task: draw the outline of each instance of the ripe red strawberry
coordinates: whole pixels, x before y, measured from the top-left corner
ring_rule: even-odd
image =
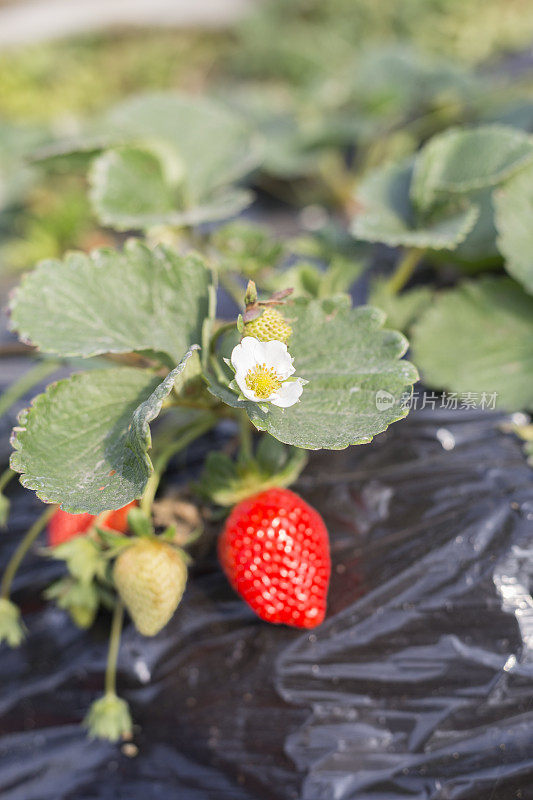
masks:
[[[300,497],[287,489],[275,488],[260,493],[237,504],[228,518],[218,546],[220,562],[232,586],[261,618],[270,622],[302,628],[314,628],[323,621],[326,609],[326,599],[331,568],[328,532],[320,515]]]
[[[89,513],[73,514],[58,509],[52,517],[48,525],[47,533],[49,546],[56,546],[84,533],[89,529],[97,517]],[[101,527],[117,532],[124,533],[127,529],[127,517],[130,510],[138,504],[135,500],[120,509],[106,512],[100,520]]]

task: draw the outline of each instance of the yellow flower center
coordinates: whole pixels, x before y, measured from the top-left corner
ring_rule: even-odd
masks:
[[[248,371],[245,379],[247,387],[252,390],[259,399],[265,400],[281,387],[282,381],[273,367],[267,367],[265,363],[257,365]]]

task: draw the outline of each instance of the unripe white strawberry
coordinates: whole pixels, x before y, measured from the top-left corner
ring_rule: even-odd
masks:
[[[266,342],[274,340],[280,341],[286,344],[292,334],[292,328],[280,312],[276,309],[268,306],[259,316],[244,325],[244,336],[251,336],[261,341]]]
[[[122,552],[116,560],[113,572],[114,583],[139,632],[146,636],[154,636],[165,626],[172,616],[182,597],[186,585],[187,571],[184,555],[170,544],[152,539],[145,539],[137,542]]]

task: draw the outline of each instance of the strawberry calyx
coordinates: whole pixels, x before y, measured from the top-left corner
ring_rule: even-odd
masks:
[[[207,457],[201,480],[197,488],[201,495],[218,505],[231,506],[251,496],[275,487],[287,487],[295,482],[307,464],[308,457],[305,450],[285,445],[269,435],[263,435],[260,439],[253,456],[245,459],[239,458],[235,460],[225,453],[218,451],[210,453]]]

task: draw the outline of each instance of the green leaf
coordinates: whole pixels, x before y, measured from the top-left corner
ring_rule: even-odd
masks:
[[[412,343],[413,359],[420,368],[423,380],[432,387],[463,393],[497,393],[497,406],[512,411],[533,407],[533,384],[531,380],[533,365],[533,300],[516,284],[508,278],[487,278],[474,282],[468,282],[455,289],[442,293],[426,312],[412,331]]]
[[[159,224],[162,217],[171,213],[175,208],[172,177],[165,175],[163,165],[156,155],[140,148],[122,147],[105,151],[93,164],[89,179],[92,187],[91,200],[99,218],[105,224],[117,224],[121,219],[125,228],[139,226],[138,220],[142,220],[147,226]],[[178,186],[182,175],[178,173],[176,181]]]
[[[63,509],[72,513],[89,512],[95,515],[105,510],[119,508],[141,496],[153,468],[147,452],[151,446],[150,422],[156,418],[164,400],[172,390],[175,380],[192,354],[190,350],[182,361],[162,382],[153,371],[125,367],[92,371],[71,376],[48,387],[19,418],[19,425],[14,432],[11,468],[21,473],[21,484],[35,491],[44,502],[61,503]]]
[[[138,96],[127,100],[112,110],[102,125],[109,133],[124,141],[148,144],[158,143],[168,157],[183,164],[188,190],[192,197],[202,198],[215,189],[229,184],[242,177],[259,162],[260,152],[258,140],[253,140],[250,129],[243,120],[242,116],[226,109],[223,105],[210,98],[170,92],[163,92]]]
[[[36,174],[28,165],[26,159],[29,153],[47,140],[48,136],[46,129],[38,126],[22,125],[15,125],[7,122],[7,118],[2,118],[0,129],[0,212],[7,206],[24,199],[28,191],[35,182]]]
[[[238,213],[254,199],[249,191],[234,189],[219,189],[213,192],[207,200],[187,198],[183,175],[178,168],[174,176],[171,169],[164,171],[169,159],[162,160],[154,153],[145,148],[124,147],[106,151],[94,161],[90,174],[92,206],[101,222],[118,230],[147,229],[160,225],[183,226],[200,224],[204,222],[227,218]]]
[[[505,266],[508,273],[523,285],[529,293],[533,295],[533,165],[515,175],[494,194],[495,220],[498,235],[497,243],[500,251],[506,260]]]
[[[43,262],[22,281],[11,302],[11,327],[17,331],[21,339],[35,345],[41,350],[65,356],[79,356],[88,357],[104,353],[119,353],[148,350],[168,354],[171,363],[176,363],[191,344],[201,342],[202,323],[208,312],[208,293],[210,275],[203,261],[196,255],[181,256],[162,245],[151,249],[136,241],[126,243],[123,253],[106,248],[90,254],[69,253],[63,261],[49,260]]]
[[[244,407],[254,425],[259,429],[265,430],[283,442],[307,449],[342,449],[350,445],[370,442],[372,438],[408,413],[404,403],[406,393],[410,395],[412,385],[418,378],[416,370],[408,361],[400,360],[407,348],[407,341],[399,332],[381,329],[386,315],[377,309],[366,306],[351,309],[348,297],[327,301],[297,299],[290,308],[293,331],[289,346],[296,370],[295,375],[307,379],[300,402],[286,409],[265,405],[265,411],[256,403],[241,401],[227,387],[211,386],[210,390],[225,402],[238,407]]]
[[[238,220],[222,227],[215,231],[211,240],[218,253],[220,269],[240,272],[246,276],[253,276],[261,270],[267,267],[274,268],[284,253],[284,244],[273,236],[267,228],[253,223]]]
[[[430,303],[434,293],[432,289],[425,287],[417,287],[399,294],[392,294],[388,288],[388,280],[381,278],[374,280],[371,286],[368,299],[369,304],[378,307],[386,313],[387,324],[396,329],[406,333],[414,321]]]
[[[352,78],[353,85],[359,108],[363,111],[367,108],[375,113],[404,116],[414,109],[423,109],[426,105],[433,109],[443,104],[448,105],[452,102],[459,103],[473,100],[483,86],[481,78],[450,60],[429,55],[412,45],[379,43],[366,45],[358,55],[357,67]]]
[[[417,156],[411,189],[411,196],[415,205],[422,210],[428,210],[440,197],[469,192],[497,184],[510,176],[533,159],[533,139],[526,134],[513,128],[499,125],[488,125],[475,128],[452,128],[432,138]]]
[[[371,172],[359,187],[355,201],[358,209],[351,224],[351,232],[353,236],[364,241],[379,242],[389,245],[433,249],[454,249],[471,231],[478,217],[478,208],[472,204],[461,210],[452,212],[446,209],[428,220],[418,220],[410,199],[410,188],[413,172],[412,162],[390,165]]]
[[[204,197],[214,189],[229,185],[243,177],[260,162],[262,154],[262,143],[252,132],[243,115],[212,98],[169,91],[135,95],[116,105],[102,117],[89,125],[81,135],[60,139],[35,154],[37,159],[56,158],[78,152],[96,152],[104,149],[129,145],[149,148],[182,170],[191,197]]]
[[[324,269],[306,261],[299,261],[283,271],[274,271],[261,284],[273,292],[293,287],[295,297],[311,297],[323,299],[349,291],[350,288],[361,275],[367,265],[363,259],[339,255],[333,257],[329,265]]]
[[[468,194],[469,200],[479,208],[479,216],[474,226],[465,239],[450,253],[445,254],[445,258],[454,260],[467,267],[482,269],[501,260],[496,243],[496,231],[494,223],[493,192],[492,188],[486,188]]]
[[[92,195],[95,210],[102,222],[120,229],[149,227],[153,225],[191,225],[230,217],[250,203],[253,194],[232,187],[258,164],[262,154],[261,138],[253,134],[251,127],[241,115],[210,98],[171,92],[161,92],[133,97],[124,101],[90,126],[82,136],[56,143],[37,154],[38,158],[64,157],[74,152],[107,151],[98,159],[91,173]]]

